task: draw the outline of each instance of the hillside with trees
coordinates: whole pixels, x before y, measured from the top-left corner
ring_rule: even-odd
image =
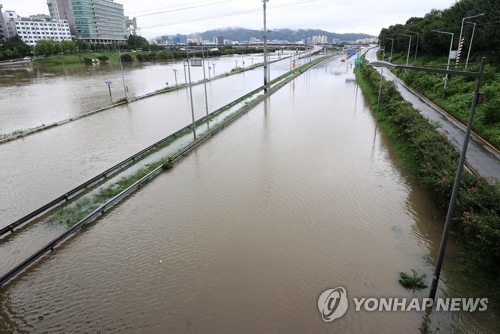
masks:
[[[385,48],[386,60],[390,54],[392,46],[392,40],[394,38],[392,62],[402,64],[406,62],[409,41],[408,37],[401,34],[413,36],[410,51],[409,63],[413,65],[420,65],[446,68],[451,38],[450,34],[438,33],[432,30],[454,33],[453,50],[458,50],[458,41],[462,24],[462,19],[484,13],[484,15],[465,20],[462,35],[464,41],[458,65],[454,59],[450,62],[450,69],[477,71],[482,57],[486,59],[486,66],[481,88],[485,98],[485,102],[477,106],[474,130],[498,148],[500,144],[500,79],[500,0],[460,0],[446,10],[432,10],[423,17],[413,17],[407,20],[405,24],[396,24],[382,30],[379,36],[381,46]],[[474,79],[450,76],[445,90],[443,77],[439,75],[413,71],[396,71],[405,82],[432,100],[441,107],[464,123],[467,122],[475,83]],[[417,50],[417,36],[419,32]],[[470,48],[470,57],[467,61]],[[417,55],[415,60],[415,51]]]

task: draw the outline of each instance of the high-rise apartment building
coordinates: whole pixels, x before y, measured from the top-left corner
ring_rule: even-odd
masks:
[[[68,22],[72,35],[89,43],[106,44],[125,42],[127,38],[126,19],[124,15],[123,5],[114,2],[114,0],[47,0],[47,3],[51,17],[56,20],[65,20]]]

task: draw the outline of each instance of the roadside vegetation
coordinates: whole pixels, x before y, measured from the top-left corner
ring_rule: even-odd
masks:
[[[408,85],[421,93],[464,124],[467,124],[474,91],[476,84],[476,79],[457,76],[450,76],[446,90],[444,90],[444,84],[442,76],[429,73],[414,71],[405,71],[397,68],[394,73]],[[473,130],[492,144],[497,148],[500,148],[500,114],[499,110],[500,102],[500,68],[492,64],[486,64],[480,91],[484,93],[484,103],[477,105],[473,126]],[[432,60],[428,57],[420,57],[411,65],[422,66],[433,66],[446,63],[446,59],[440,58],[436,60]],[[396,54],[392,61],[397,64],[404,64],[406,57],[402,54]],[[467,70],[474,71],[479,71],[479,64],[468,65]]]
[[[450,67],[457,70],[478,71],[482,56],[486,58],[485,74],[482,81],[481,90],[484,94],[485,102],[477,106],[475,121],[473,127],[476,132],[498,148],[500,148],[500,54],[497,49],[500,44],[500,26],[497,21],[500,16],[500,3],[496,0],[461,0],[455,2],[450,8],[443,10],[432,10],[423,17],[411,17],[403,24],[396,24],[381,30],[379,37],[381,44],[385,49],[385,60],[390,57],[391,47],[393,52],[391,62],[398,64],[406,64],[409,38],[401,34],[412,35],[409,59],[409,64],[446,68],[450,46],[451,35],[432,31],[437,30],[454,34],[453,50],[457,50],[462,18],[485,14],[468,20],[476,25],[464,23],[462,34],[464,41],[457,67],[455,59],[451,60]],[[467,122],[476,80],[472,78],[450,76],[445,92],[443,76],[423,72],[396,70],[397,75],[413,88],[420,92],[463,123]],[[415,33],[419,33],[417,50],[417,37]],[[468,67],[464,68],[468,58]],[[415,61],[415,52],[417,56]]]
[[[143,37],[131,35],[126,43],[122,45],[109,44],[111,45],[89,44],[79,40],[58,42],[51,40],[40,40],[35,47],[28,46],[17,36],[0,45],[0,60],[19,59],[25,57],[33,57],[38,64],[50,66],[52,65],[71,64],[104,64],[108,63],[114,65],[119,64],[121,58],[121,62],[164,62],[185,59],[187,55],[186,46],[179,46],[173,49],[166,49],[162,46],[150,43]],[[216,57],[235,54],[242,55],[247,54],[262,53],[262,48],[250,47],[240,48],[229,45],[209,49],[203,51],[193,48],[189,50],[189,57],[202,57],[204,52],[204,56]],[[275,52],[277,49],[270,48],[268,52]]]
[[[377,102],[380,74],[374,69],[366,64],[366,60],[356,74],[357,79],[365,95],[369,98],[374,110],[378,110],[376,117],[384,129],[396,141],[396,151],[421,184],[432,197],[438,207],[443,208],[443,217],[440,221],[444,222],[445,210],[448,206],[459,157],[458,151],[438,129],[401,97],[393,82],[382,80],[382,91],[380,105],[377,109]],[[500,183],[486,180],[479,175],[464,172],[453,219],[453,231],[464,260],[463,270],[470,271],[472,277],[478,277],[477,281],[471,283],[486,286],[492,291],[492,295],[496,300],[500,300],[500,233]]]

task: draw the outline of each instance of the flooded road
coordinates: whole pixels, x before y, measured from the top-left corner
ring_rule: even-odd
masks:
[[[79,64],[63,65],[58,66],[26,68],[30,71],[0,71],[0,134],[6,134],[18,130],[23,130],[59,121],[85,113],[111,104],[107,85],[104,81],[111,80],[111,91],[114,102],[125,97],[120,67],[116,65],[93,65],[83,66]],[[188,81],[184,75],[184,61],[179,61],[171,63],[148,63],[130,64],[124,63],[124,78],[129,90],[129,98],[140,96],[165,88],[168,81],[169,87],[175,86],[177,76],[177,84],[183,84]],[[241,67],[245,61],[245,68],[253,64],[262,63],[262,55],[228,56],[216,58],[207,58],[205,78],[228,73],[237,66]],[[202,67],[192,67],[191,71],[192,81],[196,82],[203,79]],[[282,56],[273,55],[270,60],[276,60]]]
[[[357,86],[351,83],[352,75],[347,64],[332,59],[303,74],[187,157],[172,170],[163,174],[31,269],[0,290],[0,331],[34,332],[179,333],[416,333],[422,324],[422,314],[418,312],[355,312],[352,305],[346,315],[332,323],[323,322],[317,308],[317,298],[326,288],[344,287],[350,297],[425,297],[428,291],[416,293],[403,289],[397,281],[399,272],[413,269],[431,275],[441,231],[440,215],[423,191],[404,174],[390,149],[391,142],[379,130]],[[497,309],[480,314],[454,314],[432,315],[431,328],[440,332],[468,332],[493,333],[500,323]],[[453,265],[452,258],[446,260],[439,295],[462,296],[466,284],[461,276],[445,270]]]
[[[109,110],[17,140],[0,145],[0,179],[3,185],[3,190],[0,194],[0,229],[91,178],[126,158],[183,127],[191,123],[191,113],[188,89],[183,89],[158,95]],[[210,113],[262,85],[262,67],[256,69],[207,82],[208,107]],[[206,110],[203,85],[195,85],[193,90],[195,115],[196,119],[206,115]],[[271,64],[271,77],[275,78],[289,70],[289,60]]]

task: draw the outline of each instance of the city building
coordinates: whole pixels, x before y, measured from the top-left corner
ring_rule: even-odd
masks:
[[[202,45],[202,40],[203,42],[202,36],[198,35],[193,35],[191,38],[191,43],[199,45]]]
[[[6,38],[11,38],[15,36],[16,36],[16,32],[15,27],[14,20],[19,18],[19,17],[16,12],[11,10],[8,10],[3,13],[3,21],[5,25],[4,30],[5,39]]]
[[[6,23],[5,23],[2,11],[2,6],[0,3],[0,43],[4,42],[4,41],[8,38],[6,34]]]
[[[123,5],[116,3],[112,0],[47,0],[50,16],[55,20],[64,20],[68,22],[71,33],[74,37],[93,44],[103,44],[122,43],[127,40],[127,28],[126,19],[124,15]]]
[[[54,21],[47,15],[38,14],[31,16],[28,18],[19,17],[13,20],[15,27],[16,34],[23,40],[23,42],[31,46],[35,46],[38,41],[43,40],[52,40],[58,42],[65,40],[71,40],[71,35],[68,23],[65,21]]]
[[[225,41],[224,36],[215,36],[213,39],[213,43],[216,45],[224,45]]]
[[[137,35],[138,28],[137,25],[137,20],[135,17],[131,19],[127,15],[126,20],[126,28],[127,36],[133,35]]]

